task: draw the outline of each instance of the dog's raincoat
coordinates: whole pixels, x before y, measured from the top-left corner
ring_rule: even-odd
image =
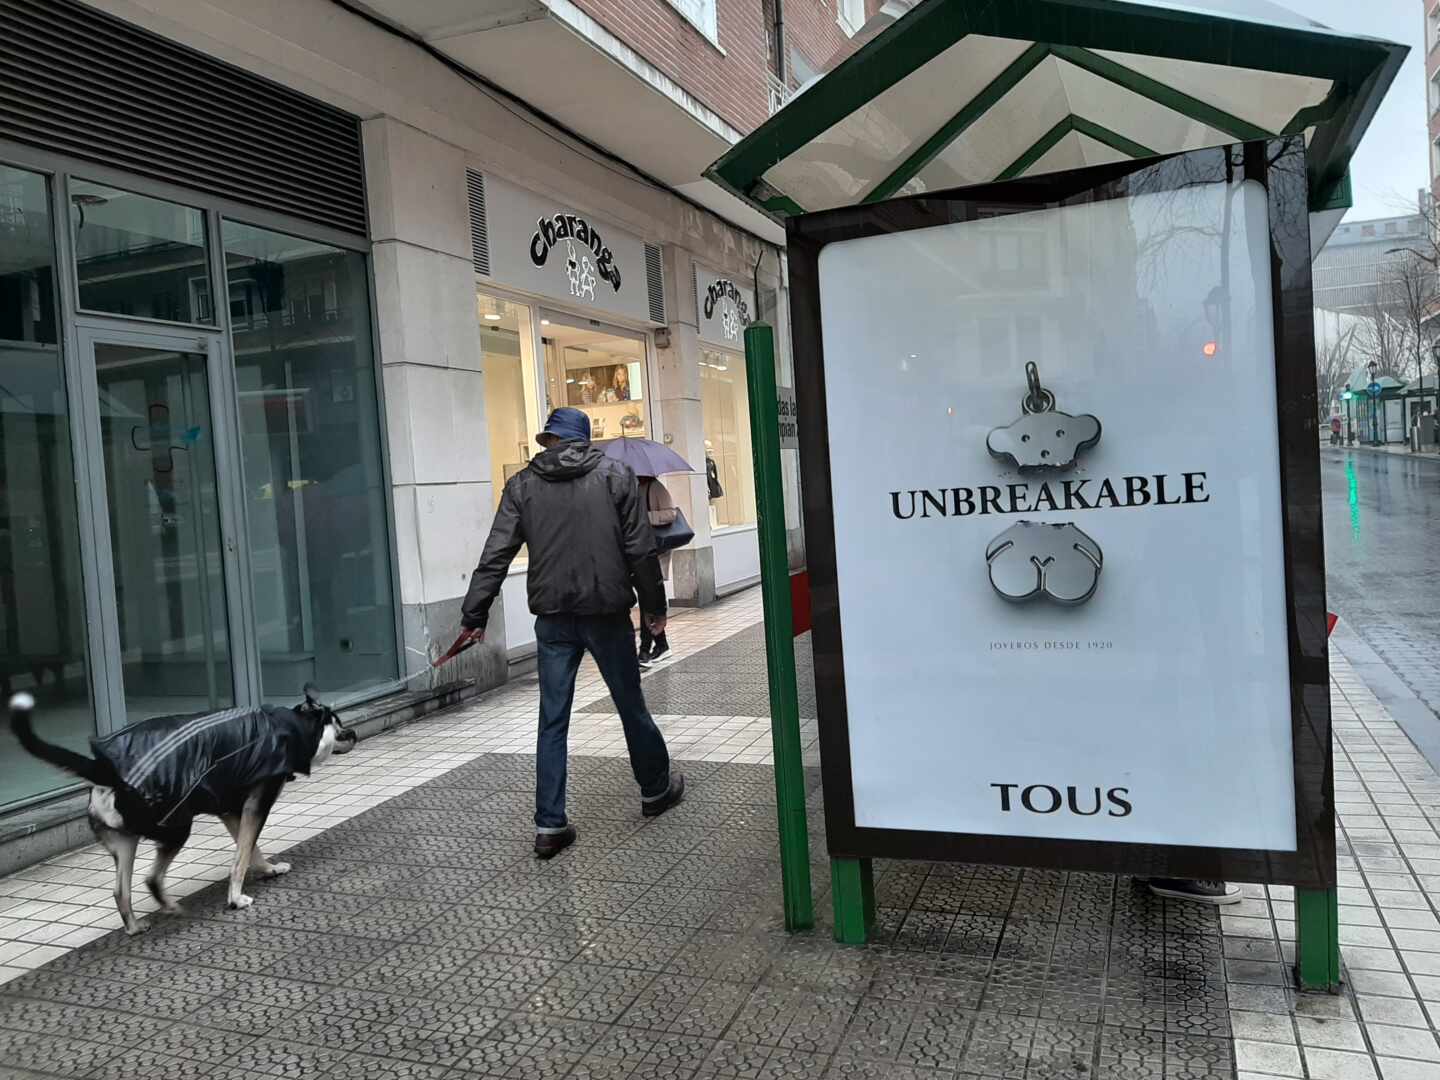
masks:
[[[142,721],[107,737],[91,740],[94,753],[113,768],[121,783],[153,808],[160,822],[184,804],[215,810],[238,812],[245,793],[261,781],[307,774],[318,742],[317,723],[289,708],[266,705],[252,708],[236,708],[210,714],[159,717]]]

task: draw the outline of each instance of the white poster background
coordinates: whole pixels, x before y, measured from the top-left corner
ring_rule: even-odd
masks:
[[[862,827],[1286,850],[1296,848],[1268,221],[1265,191],[1253,181],[1226,191],[1214,185],[828,244],[819,263],[838,578],[856,821]],[[1019,418],[1029,359],[1063,411],[1097,415],[1103,437],[1064,478],[1106,478],[1167,473],[1167,498],[1184,491],[1181,473],[1204,472],[1207,504],[898,520],[889,493],[1038,481],[987,453],[986,434]],[[1082,606],[1007,602],[992,591],[984,555],[988,542],[1020,519],[1074,522],[1102,547],[1105,562],[1096,594]],[[1132,813],[1029,813],[1019,805],[1020,787],[1044,784],[1090,810],[1097,789],[1123,788]],[[1228,333],[1220,336],[1206,311],[1229,292]],[[1008,814],[994,784],[1015,784]],[[1046,810],[1053,798],[1038,789],[1032,802]]]

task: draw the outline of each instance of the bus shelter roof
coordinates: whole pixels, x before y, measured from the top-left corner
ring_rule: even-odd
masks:
[[[712,165],[705,175],[778,219],[798,213],[1288,134],[1304,134],[1308,147],[1312,211],[1335,211],[1349,206],[1348,164],[1409,49],[1385,40],[1344,35],[1267,0],[1147,0],[923,0],[802,92]]]

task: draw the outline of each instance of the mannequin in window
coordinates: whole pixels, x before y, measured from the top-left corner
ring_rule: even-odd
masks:
[[[714,502],[724,497],[724,490],[720,483],[718,466],[713,457],[713,443],[707,439],[705,445],[706,476],[707,480],[708,496],[710,503],[709,510],[710,522],[712,528],[718,527],[718,513]]]

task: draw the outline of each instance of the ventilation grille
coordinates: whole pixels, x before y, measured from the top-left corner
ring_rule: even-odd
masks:
[[[649,314],[651,322],[662,323],[666,322],[662,268],[660,247],[646,243],[645,250]]]
[[[489,276],[491,271],[486,203],[485,181],[482,173],[467,169],[467,182],[472,250],[472,261],[476,272]]]
[[[69,0],[0,0],[0,136],[363,236],[368,235],[360,129],[357,119],[299,94]]]

